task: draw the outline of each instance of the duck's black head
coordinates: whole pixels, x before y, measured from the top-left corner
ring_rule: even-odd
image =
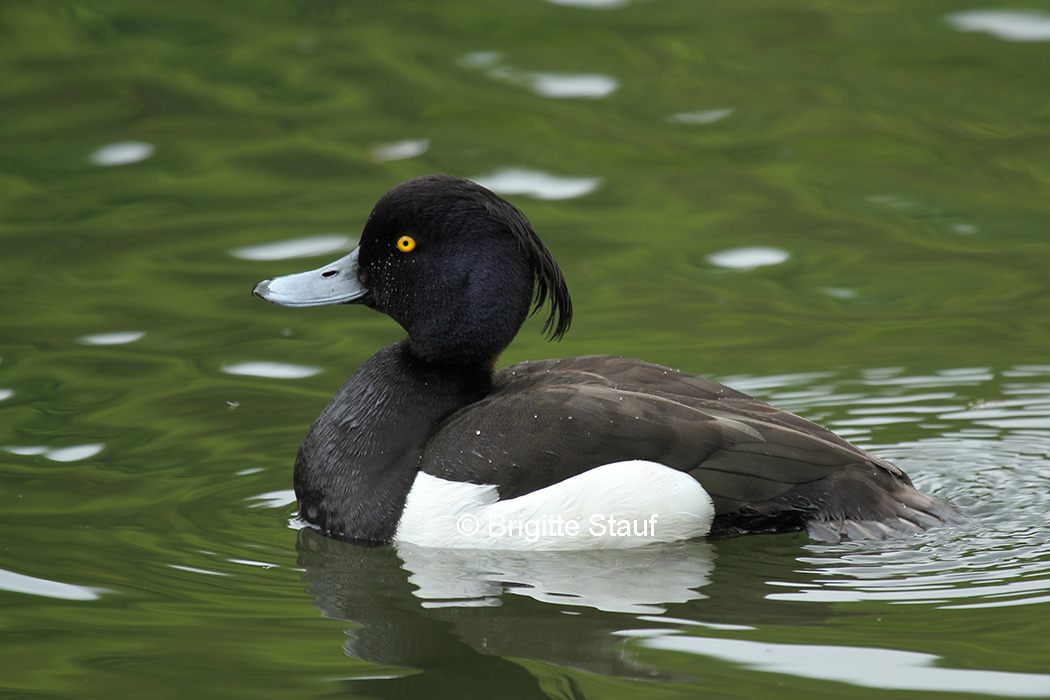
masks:
[[[543,330],[554,340],[567,332],[573,312],[564,275],[523,214],[509,203],[477,183],[441,174],[412,179],[393,188],[377,202],[364,228],[358,248],[349,255],[320,269],[265,281],[256,286],[253,294],[287,307],[359,302],[391,316],[408,332],[411,351],[426,361],[444,363],[492,363],[512,340],[532,308],[536,312],[549,301],[551,307]]]

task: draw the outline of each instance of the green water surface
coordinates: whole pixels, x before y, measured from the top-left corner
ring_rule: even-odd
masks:
[[[909,2],[594,0],[169,2],[2,0],[0,17],[0,698],[846,698],[1050,697],[1050,319],[1050,4],[976,6],[956,0]],[[532,319],[503,362],[595,353],[626,354],[712,377],[818,421],[907,469],[919,486],[961,504],[969,523],[901,542],[823,546],[797,534],[683,543],[635,551],[535,554],[351,547],[297,528],[291,464],[304,430],[353,368],[403,334],[393,322],[363,308],[281,309],[249,296],[258,280],[318,266],[349,251],[374,201],[400,180],[441,171],[486,182],[525,211],[566,272],[577,313],[569,336],[552,346]]]

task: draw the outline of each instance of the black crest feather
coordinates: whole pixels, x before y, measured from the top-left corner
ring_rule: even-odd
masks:
[[[535,284],[532,314],[539,313],[549,302],[550,310],[544,322],[543,331],[550,340],[560,340],[569,329],[572,319],[572,302],[564,275],[552,255],[533,228],[527,217],[519,210],[503,198],[477,183],[447,175],[436,175],[425,178],[442,180],[453,189],[463,188],[480,201],[493,217],[506,223],[509,230],[517,242],[535,276]]]
[[[498,198],[503,205],[513,211],[511,230],[535,275],[536,282],[532,314],[537,314],[549,301],[550,311],[544,322],[543,331],[550,340],[560,340],[569,329],[572,318],[572,302],[564,276],[552,255],[536,233],[525,215],[506,201]]]

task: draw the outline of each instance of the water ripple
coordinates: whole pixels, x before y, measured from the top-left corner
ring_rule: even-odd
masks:
[[[999,370],[986,367],[949,368],[915,376],[899,368],[868,369],[854,382],[826,373],[731,379],[732,385],[757,394],[779,406],[811,416],[817,409],[835,414],[821,421],[902,467],[922,489],[958,503],[970,520],[964,525],[932,531],[919,538],[877,543],[809,544],[797,559],[802,580],[770,580],[769,600],[829,604],[923,604],[955,610],[1033,605],[1050,602],[1050,560],[1045,543],[1050,540],[1045,504],[1050,482],[1050,366],[1026,365]],[[913,425],[918,437],[882,445],[872,440],[886,424]],[[850,391],[853,383],[867,387],[864,393]],[[973,400],[974,395],[996,398]]]

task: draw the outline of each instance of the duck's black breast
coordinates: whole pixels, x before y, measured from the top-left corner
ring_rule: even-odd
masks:
[[[378,543],[391,541],[430,434],[449,415],[489,393],[489,375],[477,372],[456,372],[415,359],[405,341],[382,349],[357,369],[313,423],[300,445],[295,464],[295,489],[302,517],[329,535],[356,541]]]
[[[943,503],[914,490],[903,471],[853,445],[820,426],[715,382],[641,361],[606,355],[515,364],[496,373],[493,391],[483,399],[459,411],[438,426],[425,447],[421,463],[422,471],[448,480],[497,485],[501,500],[522,496],[603,464],[629,460],[649,460],[686,472],[698,480],[712,498],[716,511],[715,533],[806,528],[821,539],[838,539],[842,534],[820,533],[820,529],[842,530],[846,523],[889,522],[887,532],[913,531],[944,520],[929,503]],[[935,510],[929,523],[921,513]],[[872,536],[880,533],[855,532],[852,536]]]

